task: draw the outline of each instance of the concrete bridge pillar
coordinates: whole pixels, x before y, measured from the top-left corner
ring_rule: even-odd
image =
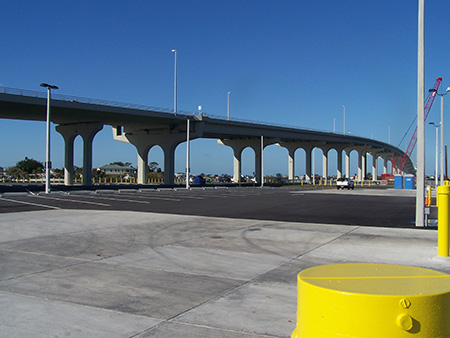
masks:
[[[161,130],[151,133],[150,131],[138,130],[125,126],[122,131],[122,127],[113,127],[113,136],[116,141],[127,143],[134,145],[137,151],[138,171],[138,184],[146,184],[148,179],[148,153],[153,146],[158,145],[161,147],[164,153],[164,183],[169,185],[174,184],[175,164],[175,160],[174,156],[176,147],[181,143],[186,140],[186,133],[171,133],[170,129]],[[193,136],[189,135],[191,139],[198,137],[194,135]]]
[[[311,146],[309,147],[302,148],[305,150],[305,179],[309,181],[311,181],[312,177],[312,152],[315,147]]]
[[[363,181],[366,175],[366,170],[367,156],[366,151],[363,149],[358,149],[358,179],[361,181]]]
[[[351,174],[350,173],[350,154],[353,149],[345,149],[345,162],[346,172],[345,176],[348,178],[350,178]]]
[[[103,129],[103,124],[99,123],[80,123],[76,124],[56,125],[56,130],[63,136],[65,143],[65,153],[64,176],[65,185],[73,185],[74,179],[74,166],[73,162],[74,152],[74,140],[79,134],[83,139],[83,185],[88,186],[92,184],[92,146],[94,137],[99,131]]]
[[[298,144],[296,143],[290,143],[285,142],[281,143],[277,143],[278,146],[286,148],[288,151],[288,178],[289,182],[294,180],[295,172],[295,154],[296,150],[300,148]]]
[[[325,178],[329,177],[328,176],[328,155],[330,150],[334,148],[332,146],[328,146],[326,147],[319,147],[321,148],[323,153],[322,160],[323,161],[322,166],[322,176]]]
[[[322,161],[323,162],[322,167],[323,167],[322,174],[323,177],[326,178],[328,177],[328,149],[322,149],[323,152]]]
[[[305,142],[299,141],[301,142],[280,142],[276,145],[286,148],[288,151],[288,167],[289,177],[288,175],[289,180],[294,180],[295,170],[295,162],[294,155],[296,150],[300,148],[304,149],[305,153],[305,179],[310,181],[312,176],[312,151],[315,147],[312,142]]]
[[[99,131],[103,129],[103,124],[98,123],[96,124],[90,124],[86,126],[80,130],[80,134],[83,139],[83,185],[88,186],[92,184],[92,160],[93,140],[95,136]]]
[[[241,168],[242,152],[248,145],[245,139],[227,139],[223,140],[217,140],[218,144],[219,144],[231,147],[233,151],[233,177],[234,183],[238,183],[241,181],[241,177],[242,173]]]
[[[378,179],[378,157],[379,157],[378,153],[373,153],[372,158],[372,180],[374,181]]]
[[[240,182],[241,178],[241,156],[244,149],[248,147],[252,148],[255,154],[255,176],[257,183],[261,183],[263,179],[262,174],[262,158],[261,149],[269,145],[277,143],[280,140],[272,138],[263,138],[263,145],[261,148],[261,137],[256,138],[226,139],[218,140],[218,143],[224,145],[229,146],[233,149],[234,155],[234,182],[236,183]]]
[[[342,153],[343,149],[338,148],[337,151],[337,178],[341,178],[342,176],[343,170],[342,165],[343,160]]]

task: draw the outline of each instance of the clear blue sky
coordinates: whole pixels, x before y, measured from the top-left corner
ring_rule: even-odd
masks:
[[[0,86],[41,91],[39,84],[45,82],[58,85],[60,94],[97,98],[169,108],[173,108],[173,48],[178,50],[178,110],[196,111],[199,104],[206,113],[226,116],[227,91],[233,92],[230,97],[232,117],[331,131],[336,118],[336,132],[343,130],[343,105],[346,105],[346,129],[354,134],[388,142],[388,125],[391,129],[391,143],[397,145],[416,114],[417,90],[417,1],[405,0],[390,1],[332,0],[307,1],[301,0],[242,0],[220,1],[203,0],[139,1],[1,1],[0,40]],[[426,1],[426,88],[431,88],[439,76],[444,77],[441,92],[450,85],[448,21],[450,17],[450,2],[446,0]],[[45,161],[45,123],[0,120],[1,149],[0,166],[10,167],[26,156]],[[213,140],[197,140],[192,143],[192,172],[232,173],[232,151]],[[137,163],[134,147],[113,141],[110,127],[106,126],[94,141],[94,167],[116,161]],[[272,145],[265,150],[265,174],[287,173],[287,150]],[[426,123],[427,174],[434,172],[435,130]],[[52,137],[52,158],[54,167],[63,167],[63,139],[54,131]],[[253,173],[253,154],[248,148],[244,153],[243,173]],[[176,172],[184,170],[185,144],[177,147]],[[436,100],[428,121],[439,121],[440,101]],[[75,164],[81,166],[81,141],[78,137],[76,144]],[[450,100],[447,99],[446,112],[448,122],[446,144],[450,142]],[[150,152],[150,159],[162,163],[162,151],[158,148]],[[305,171],[301,151],[296,154],[298,175]],[[400,147],[405,150],[411,134]],[[335,174],[335,164],[331,164],[330,173]],[[316,168],[322,168],[318,155]]]

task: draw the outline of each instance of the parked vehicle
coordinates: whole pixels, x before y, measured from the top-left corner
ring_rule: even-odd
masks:
[[[354,190],[354,181],[348,178],[339,178],[338,180],[337,178],[336,186],[338,190],[341,189],[347,188],[349,191],[350,189]]]
[[[194,180],[194,184],[198,185],[202,185],[206,184],[205,178],[203,176],[199,175],[197,176],[195,176]]]

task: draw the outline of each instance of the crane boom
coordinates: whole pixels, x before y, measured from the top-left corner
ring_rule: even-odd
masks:
[[[392,167],[394,172],[400,174],[403,170],[411,156],[417,142],[417,125],[412,137],[409,143],[406,151],[403,156],[399,158],[400,162],[400,166],[398,168],[397,166],[394,155],[392,155]],[[424,109],[424,121],[426,121],[434,101],[437,94],[438,89],[443,79],[442,77],[436,78],[436,82],[433,88],[429,90],[430,94],[425,104]]]

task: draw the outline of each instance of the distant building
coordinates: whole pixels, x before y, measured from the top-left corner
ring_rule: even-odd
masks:
[[[104,175],[109,176],[124,176],[126,175],[131,176],[135,176],[136,170],[136,169],[130,166],[123,166],[115,164],[108,164],[97,168],[97,171],[101,171]]]

